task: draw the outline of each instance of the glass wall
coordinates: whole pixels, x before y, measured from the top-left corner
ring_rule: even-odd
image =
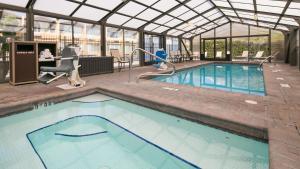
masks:
[[[34,41],[47,42],[55,42],[59,45],[57,46],[58,50],[58,55],[60,55],[64,47],[70,44],[72,44],[72,25],[71,21],[41,16],[35,15],[34,18]]]
[[[250,37],[249,40],[249,57],[251,58],[260,57],[264,57],[269,56],[268,46],[269,40],[268,41],[269,37],[267,36],[253,36],[255,37]],[[262,56],[258,56],[257,53],[259,52],[263,52]]]
[[[274,30],[272,30],[271,33],[272,37],[271,35],[271,50],[272,56],[273,54],[275,58],[279,60],[284,60],[284,34],[282,32]]]
[[[174,37],[167,37],[166,40],[166,52],[169,53],[171,52],[169,51],[178,51],[179,49],[179,39]]]
[[[248,60],[248,37],[240,37],[238,38],[232,38],[232,60],[234,61],[238,60],[242,60],[244,61]]]
[[[124,31],[124,39],[125,45],[124,43],[125,49],[125,55],[129,57],[134,49],[139,47],[139,33],[137,31],[125,30]],[[140,63],[139,52],[135,52],[134,56],[133,57],[133,65],[134,65],[138,66]]]
[[[215,54],[214,53],[214,40],[212,39],[205,39],[204,42],[204,50],[205,58],[208,59],[213,59]]]
[[[145,46],[145,50],[150,52],[152,53],[156,53],[156,52],[161,46],[160,37],[155,35],[145,34],[144,37]],[[145,65],[152,64],[152,63],[154,59],[153,57],[147,54],[145,54],[145,61],[144,59]]]
[[[106,29],[106,55],[108,56],[112,55],[110,53],[110,49],[118,49],[122,57],[123,55],[124,57],[123,38],[123,30],[118,28],[108,27]]]
[[[101,42],[100,44],[101,37],[100,25],[90,24],[79,22],[74,22],[74,43],[79,45],[81,48],[81,55],[84,56],[101,56]]]
[[[189,39],[182,39],[181,46],[182,54],[185,55],[186,55],[187,51],[185,50],[191,51],[191,44]],[[185,47],[183,46],[185,45]],[[184,45],[183,44],[184,42]]]
[[[0,83],[7,82],[9,79],[9,47],[8,40],[12,39],[22,41],[20,40],[25,40],[26,32],[26,14],[24,13],[0,9],[0,61]]]
[[[194,54],[199,56],[200,54],[200,36],[197,36],[193,38],[193,54]]]

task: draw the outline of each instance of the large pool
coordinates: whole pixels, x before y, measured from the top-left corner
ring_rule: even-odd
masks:
[[[191,86],[218,89],[226,91],[244,93],[249,94],[260,95],[265,96],[265,87],[264,82],[263,71],[258,65],[254,65],[248,64],[247,65],[241,64],[206,64],[208,65],[203,65],[193,68],[178,72],[172,76],[166,77],[168,76],[164,76],[153,78],[156,80],[169,83],[187,85]]]
[[[8,117],[0,118],[0,168],[11,169],[29,168],[36,169],[200,169],[231,169],[235,168],[242,169],[269,169],[268,144],[248,138],[243,137],[179,118],[157,111],[120,100],[99,94],[94,95],[46,107],[41,107],[37,109]]]

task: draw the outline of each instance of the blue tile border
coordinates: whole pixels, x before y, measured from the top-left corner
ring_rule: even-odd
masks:
[[[37,129],[26,134],[26,136],[35,152],[41,161],[45,169],[47,169],[47,167],[31,141],[29,138],[29,135],[40,130],[56,125],[75,118],[88,117],[94,117],[102,119],[122,129],[132,135],[155,147],[166,153],[170,155],[187,164],[196,169],[201,169],[201,168],[194,164],[178,156],[171,152],[156,144],[151,142],[144,138],[138,135],[123,127],[115,123],[104,117],[96,115],[79,115],[81,116],[76,116],[62,120],[50,125]],[[55,134],[62,135],[64,134],[55,133]],[[77,135],[74,137],[79,136],[81,135]],[[104,132],[99,132],[100,134]],[[98,133],[93,133],[96,134]]]

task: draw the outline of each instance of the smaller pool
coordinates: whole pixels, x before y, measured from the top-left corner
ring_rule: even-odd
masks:
[[[208,65],[203,65],[193,68],[178,72],[172,76],[166,77],[167,76],[162,76],[154,78],[154,80],[170,83],[177,84],[187,85],[197,87],[202,87],[209,88],[218,89],[226,91],[243,93],[265,96],[265,87],[264,82],[263,71],[258,65],[234,64],[206,64]]]

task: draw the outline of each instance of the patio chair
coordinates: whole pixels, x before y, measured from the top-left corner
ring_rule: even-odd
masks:
[[[175,51],[170,51],[169,53],[169,57],[168,58],[170,62],[175,62],[176,58],[176,56],[174,55],[176,55]]]
[[[263,57],[264,51],[258,51],[257,54],[252,58],[255,59],[263,59],[266,57]]]
[[[119,73],[123,67],[124,69],[125,67],[127,62],[129,64],[130,61],[129,60],[131,59],[127,58],[126,60],[126,57],[122,57],[118,49],[110,49],[110,53],[113,58],[114,58],[114,62],[117,63],[118,63],[118,67]]]
[[[242,56],[233,57],[235,58],[233,59],[242,60],[247,60],[249,52],[250,51],[243,51],[242,54]]]
[[[216,56],[216,58],[222,58],[222,51],[217,51]]]
[[[62,57],[55,57],[55,59],[60,59],[61,61],[60,65],[57,67],[43,67],[45,66],[40,67],[41,74],[38,79],[39,79],[39,81],[43,83],[48,84],[64,76],[68,76],[69,78],[68,77],[69,84],[75,87],[81,87],[85,85],[85,81],[81,80],[80,76],[79,75],[78,68],[82,66],[77,64],[79,64],[79,59],[80,47],[74,46],[68,46],[63,49],[62,53]],[[53,74],[56,73],[62,73],[58,75]]]

